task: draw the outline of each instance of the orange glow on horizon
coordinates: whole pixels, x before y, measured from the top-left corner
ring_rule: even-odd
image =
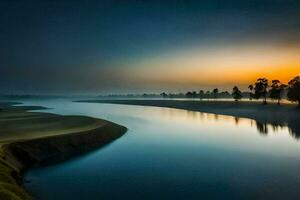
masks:
[[[146,60],[136,64],[138,66],[132,73],[136,76],[147,82],[156,82],[157,84],[172,85],[200,86],[211,85],[246,85],[252,83],[259,77],[264,77],[270,80],[277,79],[284,83],[286,83],[295,76],[300,75],[300,48],[272,47],[235,47],[231,48],[217,48],[213,50],[209,50],[201,49],[172,54],[152,59]]]

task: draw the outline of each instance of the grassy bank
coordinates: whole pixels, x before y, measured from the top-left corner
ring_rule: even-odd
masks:
[[[189,110],[190,111],[196,111],[217,114],[228,115],[233,116],[239,118],[248,118],[252,119],[256,121],[257,127],[262,133],[267,133],[267,124],[269,124],[276,128],[284,126],[288,126],[290,130],[291,135],[296,138],[300,138],[300,110],[297,105],[293,104],[283,104],[279,106],[275,103],[270,103],[264,106],[261,102],[253,101],[243,101],[239,102],[229,101],[212,101],[178,100],[145,100],[110,100],[85,100],[80,102],[106,103],[131,105],[150,106],[173,108]]]
[[[0,159],[0,200],[27,200],[32,199],[22,187],[22,174],[27,168],[33,165],[38,165],[59,162],[80,154],[100,147],[122,136],[126,131],[125,127],[103,120],[88,117],[78,116],[64,116],[46,113],[28,112],[28,110],[43,109],[42,107],[24,106],[14,106],[10,103],[0,103]]]

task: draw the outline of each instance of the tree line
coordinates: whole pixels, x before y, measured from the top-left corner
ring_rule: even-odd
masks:
[[[300,76],[297,76],[293,78],[293,79],[289,81],[287,85],[282,83],[278,80],[272,80],[270,85],[268,79],[264,78],[259,78],[255,83],[248,86],[251,92],[251,96],[249,97],[256,99],[263,99],[263,104],[267,104],[267,99],[268,97],[274,100],[276,100],[279,105],[284,93],[286,92],[286,95],[287,99],[293,102],[298,102],[299,108],[300,106]]]
[[[297,76],[290,80],[287,85],[282,83],[278,80],[272,80],[270,83],[269,80],[265,78],[258,78],[255,83],[248,86],[250,92],[243,92],[236,86],[234,86],[231,93],[227,92],[229,91],[219,92],[218,88],[213,89],[212,91],[208,91],[200,90],[199,92],[193,91],[189,91],[185,94],[181,93],[177,94],[170,93],[168,94],[164,92],[160,94],[161,97],[166,98],[197,98],[201,99],[210,98],[234,98],[235,101],[238,101],[243,98],[249,98],[250,100],[255,99],[263,99],[263,104],[267,104],[267,98],[274,100],[276,100],[279,105],[284,95],[288,98],[287,99],[293,102],[298,102],[300,108],[300,76]]]

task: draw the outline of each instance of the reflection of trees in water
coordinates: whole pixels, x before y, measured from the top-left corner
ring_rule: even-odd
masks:
[[[261,123],[256,121],[256,127],[259,132],[264,135],[267,135],[269,133],[269,129],[270,127],[273,131],[274,132],[278,132],[279,130],[284,128],[287,127],[287,124],[280,124],[272,123],[274,124],[270,123]],[[289,130],[290,132],[290,129]]]
[[[255,126],[259,132],[263,135],[267,135],[270,131],[275,132],[275,133],[280,131],[283,129],[287,128],[291,136],[296,139],[300,139],[300,116],[297,112],[296,114],[290,115],[285,115],[279,114],[271,115],[267,118],[263,118],[259,121],[248,119],[250,122],[251,127]],[[234,120],[235,125],[239,125],[243,120],[243,118],[238,117],[234,117],[223,115],[205,113],[201,112],[187,111],[187,116],[196,119],[203,121],[204,120],[211,120],[220,121],[225,120],[230,121]],[[260,121],[271,121],[267,123]]]
[[[300,119],[292,119],[287,122],[277,123],[263,123],[256,121],[255,120],[257,130],[263,135],[267,135],[269,132],[269,128],[272,128],[273,132],[278,132],[279,130],[284,128],[287,127],[290,135],[296,139],[299,139],[300,137]]]
[[[267,135],[268,133],[268,127],[266,123],[264,123],[256,122],[256,126],[258,131],[263,135]]]
[[[294,138],[299,139],[300,137],[300,119],[298,118],[294,118],[296,119],[291,119],[288,123],[288,125],[290,133]]]
[[[219,118],[219,115],[218,114],[214,114],[214,118],[217,122]]]
[[[237,117],[235,117],[234,120],[235,120],[235,124],[238,125],[239,124],[239,120],[241,120]]]

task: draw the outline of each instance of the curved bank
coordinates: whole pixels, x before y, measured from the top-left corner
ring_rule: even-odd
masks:
[[[20,106],[16,107],[9,103],[1,103],[0,122],[0,188],[0,200],[28,200],[32,199],[22,187],[22,177],[24,170],[34,165],[40,165],[60,162],[83,153],[99,148],[109,143],[122,136],[127,131],[126,127],[104,120],[89,117],[77,116],[66,116],[44,113],[28,112],[28,110],[41,109],[41,107]]]

